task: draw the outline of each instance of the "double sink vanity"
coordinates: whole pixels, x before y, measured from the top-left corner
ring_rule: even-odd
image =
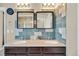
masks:
[[[64,43],[63,45],[63,43],[56,40],[25,40],[27,41],[23,40],[25,41],[17,41],[13,43],[7,44],[5,47],[5,56],[13,56],[11,55],[16,56],[65,56],[66,54],[66,48]]]
[[[3,52],[5,53],[2,53],[6,56],[66,56],[66,43],[65,45],[66,41],[66,9],[65,11],[66,4],[62,5],[64,4],[57,4],[58,7],[55,10],[54,7],[55,6],[50,3],[50,6],[47,2],[45,6],[44,7],[43,3],[29,3],[25,8],[25,9],[21,7],[20,9],[20,6],[16,4],[11,4],[14,6],[16,5],[17,7],[10,7],[9,4],[3,5],[2,5],[4,8],[1,8],[1,11],[3,11],[3,9],[7,9],[3,12],[1,12],[2,17],[1,24],[4,23],[0,33],[2,33],[2,38],[0,37],[2,40],[0,42],[0,46],[1,44],[0,48],[3,48],[0,51],[4,50]],[[9,6],[5,8],[6,5]],[[64,43],[61,41],[65,41]],[[25,5],[24,3],[23,7]],[[28,9],[27,7],[28,5]],[[4,14],[4,17],[3,16]],[[4,22],[3,20],[4,19]]]
[[[17,14],[17,27],[16,25],[17,30],[19,29],[23,29],[23,31],[20,31],[18,35],[14,35],[19,38],[16,39],[15,37],[16,40],[8,43],[6,44],[4,50],[5,48],[4,52],[5,50],[5,56],[13,56],[11,55],[16,56],[66,56],[66,48],[65,44],[60,41],[55,40],[57,39],[53,40],[51,39],[55,37],[54,34],[55,36],[55,27],[54,29],[55,25],[54,14],[52,11],[36,11],[38,12],[28,11],[29,12],[25,11],[18,11]],[[25,38],[31,38],[30,40]],[[60,37],[63,35],[60,33],[61,36]],[[37,39],[38,38],[40,39]],[[43,38],[45,39],[42,39]]]
[[[58,13],[53,10],[49,10],[51,9],[46,10],[46,9],[44,10],[41,8],[42,4],[29,4],[33,6],[30,8],[33,8],[29,10],[31,11],[24,9],[26,10],[20,9],[16,9],[15,15],[16,19],[16,21],[14,20],[12,20],[12,22],[14,21],[16,25],[14,29],[16,29],[15,37],[13,39],[15,40],[6,44],[4,50],[5,48],[5,55],[8,56],[13,56],[11,55],[16,56],[66,56],[66,47],[64,43],[59,40],[63,40],[67,39],[65,37],[65,23],[62,22],[65,22],[66,19],[64,18],[66,17],[65,12],[65,6],[60,5],[61,7],[62,8],[58,8],[58,10],[59,13]],[[63,11],[62,10],[64,11],[60,13],[60,12],[59,11]],[[37,5],[38,7],[35,6]],[[9,35],[11,35],[10,33]]]

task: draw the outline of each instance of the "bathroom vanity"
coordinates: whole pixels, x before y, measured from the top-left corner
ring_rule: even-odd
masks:
[[[7,31],[10,31],[6,33],[7,37],[7,41],[4,42],[6,42],[5,45],[4,52],[5,50],[5,56],[66,56],[66,44],[62,43],[64,42],[61,42],[63,39],[65,42],[66,43],[65,33],[66,25],[65,27],[66,23],[65,20],[66,20],[65,18],[66,16],[62,14],[65,14],[64,11],[65,13],[65,9],[63,12],[61,12],[63,8],[66,8],[63,6],[62,5],[59,11],[59,9],[55,11],[51,9],[51,11],[48,7],[48,9],[44,9],[40,8],[42,7],[42,4],[30,4],[32,5],[32,9],[28,10],[29,9],[15,9],[15,13],[11,16],[12,15],[7,14]],[[59,41],[57,41],[58,39]]]
[[[5,47],[5,56],[65,56],[66,54],[66,48],[64,47]]]
[[[28,40],[26,41],[18,41],[14,43],[9,44],[11,45],[6,45],[5,48],[5,56],[66,56],[66,48],[64,44],[58,41],[54,40]]]

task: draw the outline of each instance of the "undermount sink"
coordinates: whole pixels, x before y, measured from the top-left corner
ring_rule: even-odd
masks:
[[[52,40],[48,41],[50,40],[29,40],[25,41],[17,41],[12,44],[29,44],[27,43],[32,44],[41,44],[39,43],[46,44],[58,44],[59,42],[55,40],[51,41]]]

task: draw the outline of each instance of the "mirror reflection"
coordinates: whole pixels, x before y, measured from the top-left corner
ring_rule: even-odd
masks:
[[[35,13],[32,12],[18,12],[18,28],[33,28],[34,27],[33,23],[34,19],[33,21],[34,15],[33,14]]]
[[[46,12],[40,11],[42,12],[37,12],[37,28],[53,28],[53,24],[52,26],[53,22],[53,13],[51,12]]]

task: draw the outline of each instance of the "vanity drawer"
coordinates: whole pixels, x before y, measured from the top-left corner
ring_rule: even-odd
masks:
[[[28,52],[28,49],[23,47],[6,47],[5,49],[5,53],[23,53]]]
[[[28,56],[28,54],[26,53],[6,53],[5,56]]]
[[[43,54],[43,56],[65,56],[65,54],[64,53],[60,53],[54,54],[56,53],[52,54],[54,53],[50,53],[48,54]]]
[[[28,56],[28,53],[16,53],[16,56]]]
[[[16,56],[16,54],[14,53],[6,53],[5,56]]]
[[[65,53],[65,51],[66,51],[64,47],[46,47],[48,48],[43,48],[43,53]]]
[[[28,54],[28,56],[42,56],[42,54],[34,53],[32,54]]]
[[[30,47],[32,48],[28,48],[30,54],[31,53],[37,53],[38,54],[42,52],[42,50],[41,52],[42,48],[34,47]]]

